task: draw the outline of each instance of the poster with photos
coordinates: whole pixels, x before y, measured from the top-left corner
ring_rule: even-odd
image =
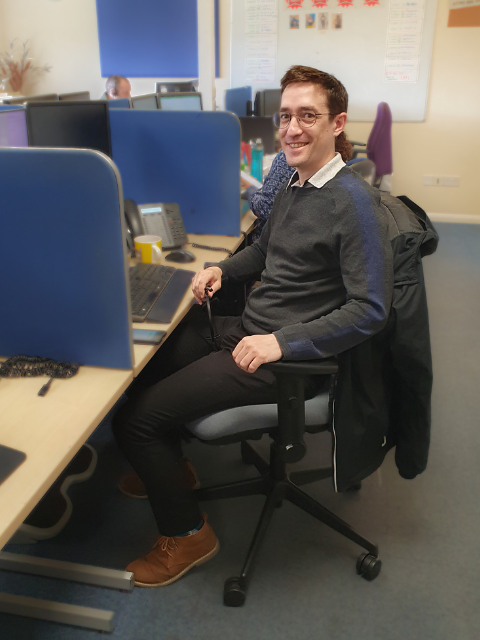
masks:
[[[297,13],[297,15],[290,15],[289,19],[289,23],[290,29],[299,29],[300,27],[300,17]]]
[[[329,28],[329,12],[323,12],[318,14],[318,29],[321,31],[327,31]]]
[[[341,30],[343,27],[343,14],[341,13],[332,13],[331,16],[331,26],[332,30]]]
[[[313,29],[315,28],[316,14],[314,13],[307,13],[305,17],[305,27],[308,29]]]

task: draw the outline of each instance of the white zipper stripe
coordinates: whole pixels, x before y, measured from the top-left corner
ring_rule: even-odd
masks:
[[[333,451],[333,472],[334,486],[335,492],[338,492],[337,485],[336,462],[336,455],[337,445],[335,429],[335,398],[332,404],[332,432],[334,444]]]

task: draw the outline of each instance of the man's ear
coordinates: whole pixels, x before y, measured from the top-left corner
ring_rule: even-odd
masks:
[[[347,120],[347,116],[346,112],[341,112],[343,113],[337,114],[334,118],[333,122],[334,130],[334,135],[335,137],[339,135],[344,129],[346,125]]]

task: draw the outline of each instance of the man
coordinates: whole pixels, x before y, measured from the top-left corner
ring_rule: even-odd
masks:
[[[122,76],[116,75],[111,75],[107,80],[105,85],[106,91],[102,95],[100,99],[103,100],[111,100],[131,97],[131,85],[128,79]]]
[[[258,241],[230,259],[199,272],[191,282],[194,295],[199,304],[219,290],[224,279],[243,281],[262,271],[261,285],[251,292],[242,317],[215,317],[217,344],[212,344],[206,314],[197,305],[129,389],[129,400],[114,417],[113,426],[118,443],[143,482],[161,535],[151,552],[128,565],[138,586],[164,586],[174,581],[194,566],[205,562],[216,554],[220,545],[212,529],[200,511],[192,490],[196,479],[191,466],[181,454],[181,425],[208,414],[236,406],[277,402],[276,377],[260,366],[271,361],[321,358],[347,350],[380,330],[387,321],[392,293],[392,259],[386,221],[378,192],[345,166],[334,145],[345,127],[348,96],[342,84],[330,75],[308,67],[292,67],[283,77],[281,107],[276,119],[287,163],[297,170],[279,191],[270,217]],[[314,377],[307,381],[306,397],[314,395],[321,381]]]

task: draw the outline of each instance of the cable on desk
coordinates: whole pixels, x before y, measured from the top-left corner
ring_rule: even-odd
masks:
[[[9,358],[4,362],[0,364],[0,377],[10,378],[19,377],[34,377],[46,375],[50,377],[47,383],[38,392],[38,396],[45,396],[54,378],[62,378],[64,379],[72,377],[78,372],[80,365],[76,363],[58,362],[52,359],[33,356],[16,355]]]
[[[218,251],[222,251],[227,253],[229,257],[232,257],[232,253],[229,249],[225,248],[203,245],[195,243],[191,243],[192,248],[197,248],[207,250]]]

